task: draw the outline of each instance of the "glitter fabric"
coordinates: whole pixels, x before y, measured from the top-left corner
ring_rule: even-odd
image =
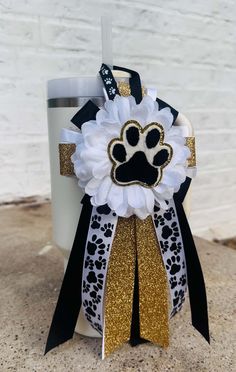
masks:
[[[121,96],[125,96],[126,97],[131,95],[131,92],[129,83],[123,81],[119,81],[117,85],[118,87],[119,92]],[[146,95],[146,91],[144,87],[142,87],[142,96]]]
[[[105,302],[104,347],[104,357],[107,356],[118,347],[129,340],[132,315],[132,307],[134,283],[135,263],[136,251],[137,249],[138,263],[139,297],[140,329],[140,333],[141,337],[159,345],[163,347],[167,347],[169,343],[169,329],[168,306],[169,299],[166,273],[156,236],[151,216],[147,217],[144,221],[135,216],[129,218],[119,218],[110,256],[107,276]]]
[[[130,96],[131,94],[131,92],[129,84],[123,81],[119,81],[118,84],[118,89],[121,96]]]
[[[60,174],[63,176],[70,176],[74,175],[74,167],[72,162],[71,161],[71,157],[73,153],[74,153],[76,149],[76,145],[72,143],[60,143],[59,146],[59,150],[60,170]]]
[[[169,332],[168,309],[169,298],[168,296],[167,277],[160,250],[157,240],[151,216],[150,216],[143,220],[136,218],[136,241],[138,260],[139,293],[140,330],[141,337],[159,345],[165,347],[167,347],[169,343]]]
[[[193,167],[196,166],[196,156],[195,141],[195,137],[186,137],[186,144],[190,150],[191,154],[191,156],[188,160],[188,165],[189,167]]]
[[[125,342],[129,341],[132,315],[132,308],[135,270],[135,217],[131,216],[130,218],[123,218],[119,217],[118,220],[115,236],[113,241],[111,254],[110,256],[106,283],[105,306],[104,347],[104,357],[108,355]]]

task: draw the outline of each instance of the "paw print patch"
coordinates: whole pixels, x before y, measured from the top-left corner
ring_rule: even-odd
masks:
[[[124,186],[127,185],[138,184],[147,187],[156,187],[161,180],[163,168],[167,166],[171,160],[173,151],[171,145],[164,143],[164,129],[160,124],[153,122],[142,128],[138,122],[134,120],[130,120],[125,123],[122,129],[120,138],[115,138],[109,143],[108,150],[109,156],[113,164],[111,172],[111,176],[115,184]]]

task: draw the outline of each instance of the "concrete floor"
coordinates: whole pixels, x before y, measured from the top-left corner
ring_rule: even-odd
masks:
[[[43,356],[46,339],[52,315],[56,302],[63,274],[63,261],[61,255],[55,248],[41,250],[50,240],[51,230],[50,205],[45,205],[19,206],[0,209],[0,318],[0,372],[11,371],[61,371],[65,372],[84,371],[110,371],[114,372],[143,371],[166,371],[223,372],[236,371],[236,366],[233,347],[236,340],[236,330],[233,318],[235,311],[235,284],[233,280],[236,264],[236,251],[230,248],[225,247],[196,238],[199,253],[205,277],[208,295],[211,338],[211,346],[191,327],[189,307],[187,302],[182,312],[171,321],[171,346],[165,350],[149,343],[132,348],[127,344],[103,361],[101,359],[101,340],[83,337],[76,334],[72,340]]]

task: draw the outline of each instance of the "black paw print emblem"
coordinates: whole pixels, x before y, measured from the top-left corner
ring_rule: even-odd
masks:
[[[174,289],[177,285],[177,281],[176,276],[174,276],[170,278],[170,281],[171,289]]]
[[[83,303],[83,305],[85,308],[86,313],[93,317],[97,316],[96,315],[94,311],[96,311],[97,307],[92,301],[85,300]]]
[[[171,251],[176,255],[178,255],[180,252],[182,247],[180,242],[176,243],[177,242],[173,242],[170,247],[170,251]]]
[[[83,291],[84,293],[88,293],[90,289],[90,284],[88,283],[84,280],[83,281]]]
[[[175,213],[173,208],[172,207],[164,213],[164,218],[169,221],[174,217],[175,217]]]
[[[102,215],[109,215],[111,213],[111,209],[109,208],[107,204],[97,207],[96,211],[98,211],[96,212]]]
[[[103,224],[105,225],[101,228],[101,232],[102,231],[104,232],[104,236],[107,237],[111,237],[112,235],[112,230],[114,226],[113,224],[109,223],[107,224]]]
[[[174,275],[180,271],[181,265],[179,264],[180,260],[180,258],[178,255],[177,257],[173,256],[171,258],[167,259],[167,263],[166,268],[170,273],[172,275]]]
[[[154,222],[156,227],[158,227],[160,224],[160,226],[164,226],[165,225],[165,221],[163,217],[154,213]]]
[[[87,268],[87,267],[91,270],[92,270],[94,266],[94,261],[89,257],[91,256],[87,256],[85,262],[85,268]]]
[[[179,279],[179,280],[178,284],[182,286],[184,286],[187,282],[186,274],[183,274]]]
[[[97,283],[97,278],[94,272],[92,271],[91,270],[87,276],[87,281],[90,283]]]
[[[102,289],[103,285],[103,281],[104,275],[101,273],[97,275],[97,280],[96,284],[93,285],[93,289],[98,292],[98,291]]]
[[[101,238],[97,238],[97,235],[94,234],[92,237],[92,240],[88,242],[87,246],[87,250],[90,255],[94,255],[96,250],[98,249],[100,250],[104,250],[105,246],[102,239]]]
[[[100,224],[101,218],[100,216],[94,215],[92,218],[92,222],[91,227],[92,229],[96,229],[100,228]]]
[[[102,268],[105,269],[106,265],[106,260],[101,257],[103,256],[99,256],[99,259],[95,261],[95,265],[97,269],[97,270],[101,270]]]
[[[141,126],[136,120],[130,120],[125,123],[122,129],[120,138],[115,138],[109,143],[108,150],[113,166],[111,172],[111,177],[116,184],[121,185],[139,184],[146,187],[156,187],[162,178],[162,170],[170,161],[172,157],[172,147],[169,145],[164,143],[164,131],[161,125],[153,122],[143,128]]]
[[[174,293],[175,296],[173,300],[173,306],[176,307],[176,306],[180,307],[184,301],[184,291],[182,290],[178,290],[180,291],[175,291],[175,295]]]
[[[160,211],[160,207],[158,207],[155,203],[154,208],[154,213],[156,213]]]
[[[95,322],[94,324],[94,328],[102,335],[103,331],[101,325],[99,323]]]
[[[162,230],[162,238],[164,239],[168,239],[171,235],[171,240],[174,241],[176,241],[178,236],[179,236],[178,227],[176,222],[174,222],[170,225],[172,226],[165,225]]]
[[[99,304],[97,303],[101,302],[101,295],[100,295],[95,291],[91,291],[90,294],[91,299],[92,297],[92,302],[96,304]]]
[[[161,241],[160,242],[160,246],[163,254],[168,251],[169,247],[168,241],[163,241],[165,242]]]

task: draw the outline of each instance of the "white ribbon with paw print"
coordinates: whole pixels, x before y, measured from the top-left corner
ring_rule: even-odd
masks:
[[[104,322],[103,313],[104,315],[103,307],[105,295],[107,269],[113,241],[115,234],[118,216],[106,207],[93,207],[87,239],[84,260],[82,287],[82,303],[85,316],[95,330],[96,329],[104,338],[103,329]],[[184,249],[179,225],[174,202],[172,199],[169,203],[169,210],[163,210],[155,206],[152,217],[155,229],[168,279],[171,302],[170,317],[174,316],[181,308],[185,298],[185,294],[187,290],[187,276]]]

